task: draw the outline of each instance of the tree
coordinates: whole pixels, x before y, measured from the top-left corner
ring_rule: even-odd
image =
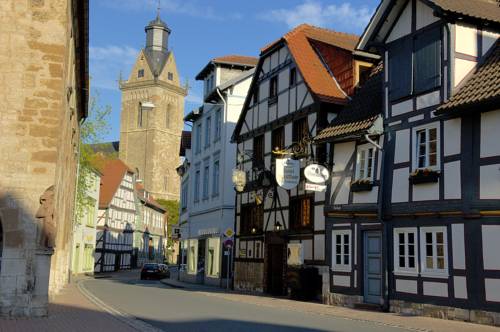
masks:
[[[168,234],[168,238],[171,238],[172,226],[177,224],[179,220],[179,202],[174,200],[156,199],[156,200],[160,205],[166,209],[167,213],[168,227],[167,226]]]
[[[76,218],[81,218],[84,211],[91,202],[86,194],[90,188],[91,182],[89,181],[92,169],[99,166],[99,159],[90,145],[98,143],[109,131],[110,127],[107,118],[111,111],[111,106],[107,105],[102,107],[99,103],[99,93],[95,92],[89,99],[89,114],[87,118],[83,123],[80,128],[79,157],[79,163],[76,199]]]

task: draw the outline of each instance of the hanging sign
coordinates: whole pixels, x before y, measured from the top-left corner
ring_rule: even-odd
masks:
[[[279,186],[287,190],[293,189],[298,185],[300,178],[300,161],[289,158],[277,158],[276,161],[276,175],[275,173],[277,183]]]
[[[325,192],[327,187],[326,185],[316,184],[306,182],[305,185],[305,190],[320,192]]]
[[[304,170],[304,175],[306,179],[313,183],[317,183],[320,184],[324,183],[328,180],[329,176],[329,172],[327,168],[321,165],[317,164],[309,164]]]

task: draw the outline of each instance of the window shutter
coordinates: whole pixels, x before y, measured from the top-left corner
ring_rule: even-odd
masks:
[[[393,101],[411,94],[412,66],[412,42],[411,38],[403,38],[396,41],[389,46],[389,72],[390,100]]]
[[[440,31],[439,27],[416,36],[415,42],[415,64],[414,68],[415,82],[415,92],[418,93],[427,91],[439,86],[440,84],[440,65],[441,51]]]

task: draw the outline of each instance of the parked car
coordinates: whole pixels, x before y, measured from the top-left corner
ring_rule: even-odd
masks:
[[[145,263],[141,270],[141,275],[140,279],[142,280],[149,279],[160,279],[169,278],[170,276],[170,272],[167,265],[163,264],[153,263]]]

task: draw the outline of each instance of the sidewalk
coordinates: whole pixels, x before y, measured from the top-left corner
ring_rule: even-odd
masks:
[[[37,318],[29,319],[25,318],[15,319],[0,319],[0,332],[20,331],[27,332],[64,332],[73,331],[77,332],[104,331],[137,332],[137,330],[116,318],[98,307],[84,296],[78,289],[77,283],[73,283],[68,285],[61,291],[49,305],[49,316],[46,318]]]
[[[172,287],[195,291],[206,296],[211,296],[227,300],[267,307],[280,308],[280,309],[287,310],[339,317],[349,320],[370,322],[383,326],[399,327],[408,330],[426,332],[430,331],[455,332],[461,331],[474,332],[500,332],[500,328],[484,325],[428,317],[414,316],[404,316],[392,313],[387,313],[354,309],[337,306],[332,306],[316,303],[296,301],[282,298],[277,298],[264,295],[257,295],[245,294],[233,291],[226,291],[220,288],[182,282],[172,279],[163,279],[161,282]]]

